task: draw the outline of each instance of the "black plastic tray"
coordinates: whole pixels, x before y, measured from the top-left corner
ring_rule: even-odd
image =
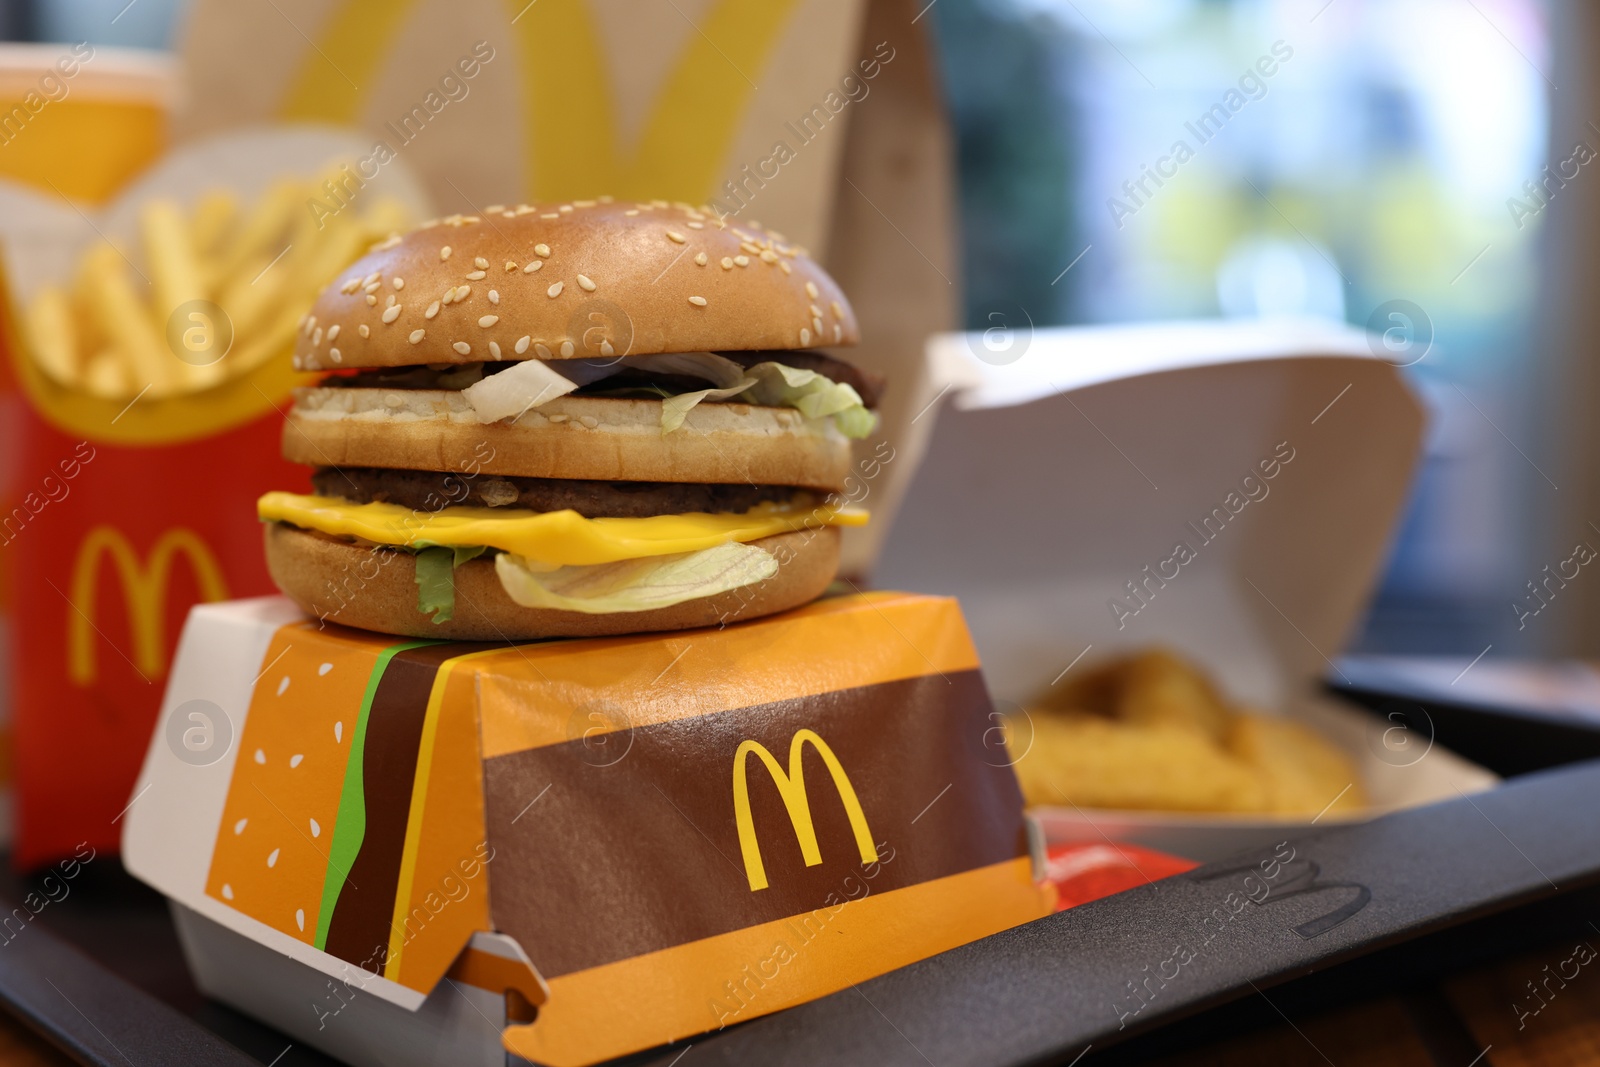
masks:
[[[925,1065],[1133,1062],[1207,1029],[1240,1024],[1251,1013],[1329,1001],[1352,989],[1368,996],[1426,970],[1454,967],[1531,939],[1534,929],[1594,904],[1600,884],[1600,759],[1519,776],[1492,792],[1390,816],[1365,825],[1330,829],[1091,903],[915,964],[824,999],[685,1043],[629,1058],[629,1063],[691,1066],[718,1063]],[[334,1061],[199,995],[187,977],[163,899],[126,876],[113,859],[90,862],[67,898],[51,904],[0,947],[0,1002],[79,1062],[92,1065],[169,1064],[310,1066]],[[1545,749],[1519,716],[1498,718],[1502,743],[1515,736],[1520,759],[1558,763],[1571,757],[1568,744]],[[18,902],[29,882],[0,883],[0,896]]]

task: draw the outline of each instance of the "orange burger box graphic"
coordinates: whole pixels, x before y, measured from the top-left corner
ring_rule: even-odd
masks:
[[[303,471],[278,457],[281,416],[293,388],[310,380],[290,367],[292,332],[321,282],[387,232],[425,214],[429,205],[419,186],[398,164],[337,222],[317,227],[304,207],[305,195],[328,164],[366,144],[351,132],[299,129],[260,129],[194,141],[164,156],[132,186],[103,206],[71,204],[56,194],[0,183],[0,359],[19,385],[20,402],[11,431],[14,494],[0,514],[0,555],[28,624],[11,630],[17,820],[14,861],[27,868],[70,854],[80,841],[109,850],[155,714],[178,631],[191,605],[270,591],[253,504],[263,490],[304,483]]]
[[[199,606],[190,614],[122,836],[128,870],[170,897],[192,971],[203,990],[351,1064],[502,1063],[506,1051],[550,1065],[589,1064],[767,1014],[1049,913],[1054,893],[1037,879],[1036,850],[968,632],[954,600],[897,592],[828,598],[788,613],[716,629],[514,645],[410,641],[315,623],[279,597]]]

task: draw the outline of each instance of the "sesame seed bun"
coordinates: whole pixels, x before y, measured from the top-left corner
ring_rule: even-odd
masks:
[[[283,456],[290,461],[319,466],[374,467],[588,480],[797,486],[825,491],[842,491],[852,463],[850,443],[829,420],[807,420],[795,409],[728,403],[703,403],[690,410],[682,427],[666,435],[660,430],[661,402],[654,400],[565,396],[530,410],[515,419],[479,425],[459,392],[312,387],[298,390],[282,435]]]
[[[531,640],[561,637],[583,637],[693,628],[756,618],[803,604],[822,594],[836,573],[840,537],[834,528],[783,534],[751,542],[783,560],[775,577],[750,587],[648,611],[594,615],[560,610],[527,608],[513,602],[500,584],[491,558],[466,562],[454,571],[455,607],[452,620],[437,624],[418,610],[414,557],[406,553],[371,549],[272,522],[265,529],[267,565],[275,584],[307,613],[337,623],[392,634],[458,640]]]
[[[805,252],[752,222],[718,219],[714,212],[683,204],[577,201],[569,204],[525,205],[439,220],[374,248],[323,291],[296,338],[295,366],[308,370],[709,351],[801,349],[857,343],[857,319],[839,287]]]

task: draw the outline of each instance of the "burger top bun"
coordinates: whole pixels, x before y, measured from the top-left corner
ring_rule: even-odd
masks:
[[[858,325],[847,300],[834,281],[800,249],[760,225],[682,204],[607,200],[491,208],[480,215],[450,216],[381,243],[337,278],[320,296],[298,332],[294,357],[297,369],[323,370],[527,359],[591,358],[707,350],[779,350],[855,344]]]

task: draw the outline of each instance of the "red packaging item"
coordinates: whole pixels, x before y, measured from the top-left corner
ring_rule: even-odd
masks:
[[[1052,846],[1048,849],[1045,876],[1058,891],[1057,912],[1062,910],[1193,869],[1200,865],[1193,861],[1131,844],[1091,843]]]
[[[168,664],[188,608],[197,603],[271,592],[253,502],[264,490],[306,482],[305,470],[278,457],[279,418],[268,402],[264,410],[231,429],[186,441],[124,443],[87,433],[88,427],[55,424],[32,409],[21,413],[13,504],[0,519],[0,551],[11,585],[13,752],[16,823],[13,862],[24,869],[47,864],[86,842],[99,851],[116,851],[125,808],[159,707]],[[170,431],[181,431],[186,399],[167,402]]]

